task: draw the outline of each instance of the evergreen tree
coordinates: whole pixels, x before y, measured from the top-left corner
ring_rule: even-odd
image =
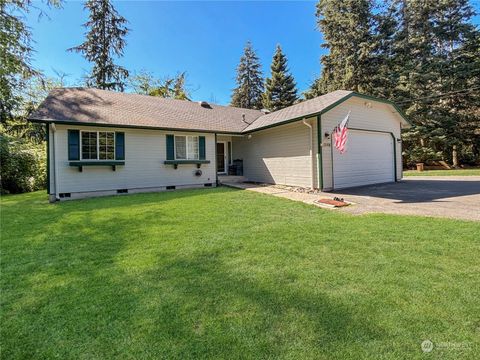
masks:
[[[372,16],[372,42],[370,58],[370,65],[373,70],[371,76],[369,94],[375,96],[391,99],[395,97],[395,87],[399,80],[399,75],[398,71],[394,71],[395,63],[395,38],[398,27],[395,8],[384,2]]]
[[[390,0],[374,10],[366,0],[350,0],[342,2],[320,0],[317,6],[318,23],[330,52],[321,59],[323,65],[321,77],[315,80],[305,95],[308,99],[341,88],[392,99],[403,108],[415,126],[405,132],[403,138],[406,158],[409,163],[431,160],[445,160],[456,166],[463,161],[478,162],[480,150],[480,62],[479,58],[480,40],[479,29],[470,23],[474,12],[468,0],[443,0],[435,1],[413,0]]]
[[[296,85],[293,76],[288,72],[287,63],[287,58],[283,53],[280,45],[277,45],[275,53],[272,60],[271,69],[271,78],[266,78],[265,85],[265,91],[263,99],[263,107],[272,111],[276,111],[294,104],[298,100]]]
[[[241,58],[237,70],[236,80],[237,86],[233,91],[231,98],[231,106],[253,109],[262,109],[262,96],[264,89],[261,66],[259,59],[252,47],[251,43],[248,41],[244,49],[244,53]]]
[[[114,63],[114,56],[119,57],[123,56],[123,51],[126,44],[125,37],[129,31],[126,27],[127,20],[124,17],[120,16],[109,0],[88,0],[85,5],[85,9],[89,10],[89,20],[83,25],[88,29],[85,42],[68,50],[82,53],[86,60],[93,62],[93,68],[87,80],[88,85],[102,89],[123,91],[125,86],[125,81],[128,76],[128,71],[124,68]]]
[[[31,65],[31,58],[33,50],[32,45],[32,35],[30,30],[26,24],[24,14],[30,12],[32,5],[32,1],[28,0],[22,0],[10,1],[0,0],[0,108],[0,122],[5,123],[20,111],[23,103],[23,92],[29,80],[33,77],[40,77],[42,74]],[[46,5],[60,7],[60,0],[45,0]],[[40,9],[40,15],[44,14]]]
[[[342,1],[320,0],[317,4],[317,23],[325,42],[322,47],[329,49],[329,53],[321,57],[322,71],[320,79],[312,84],[313,86],[307,94],[307,97],[317,96],[338,89],[352,90],[363,93],[370,92],[372,85],[372,79],[376,70],[371,60],[373,41],[372,28],[373,18],[371,0],[348,0]]]
[[[478,153],[475,143],[478,138],[476,131],[480,126],[478,110],[480,103],[478,94],[480,87],[475,91],[480,73],[478,58],[478,45],[479,31],[469,22],[474,13],[467,0],[443,0],[438,2],[408,1],[398,1],[400,25],[396,43],[396,70],[400,75],[397,87],[397,96],[415,125],[405,133],[404,137],[407,154],[411,161],[446,160],[456,166],[460,165],[460,153]]]

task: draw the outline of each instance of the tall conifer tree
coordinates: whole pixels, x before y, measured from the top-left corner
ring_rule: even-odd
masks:
[[[119,57],[123,56],[123,51],[126,44],[125,38],[129,31],[126,26],[127,20],[118,13],[109,0],[88,0],[84,7],[90,11],[89,20],[83,25],[88,29],[85,42],[68,50],[82,53],[85,59],[93,63],[93,67],[91,73],[86,80],[88,85],[102,89],[123,91],[125,86],[125,82],[128,76],[128,71],[121,66],[114,63],[114,57]]]
[[[252,47],[251,43],[248,41],[244,49],[244,53],[241,58],[237,70],[236,80],[237,86],[233,91],[231,99],[231,105],[233,106],[254,109],[262,109],[262,95],[264,90],[263,79],[261,69],[261,65],[258,57]]]
[[[265,90],[263,102],[263,106],[267,109],[274,111],[287,107],[294,104],[298,98],[297,93],[296,84],[292,75],[289,73],[287,65],[287,58],[283,53],[280,45],[277,45],[275,53],[272,60],[271,69],[271,78],[266,78],[265,85]]]
[[[400,73],[396,97],[414,123],[414,127],[407,131],[404,137],[407,156],[414,161],[439,160],[446,160],[455,166],[459,165],[461,153],[479,154],[475,144],[478,140],[476,133],[480,127],[480,120],[478,112],[480,106],[479,89],[474,92],[480,73],[478,58],[478,40],[480,32],[469,22],[475,12],[467,0],[445,0],[433,2],[397,0],[393,4],[398,6],[399,31],[396,40],[396,72]]]
[[[22,109],[24,93],[26,87],[29,81],[34,77],[42,77],[41,71],[35,69],[31,62],[32,54],[34,50],[32,46],[33,41],[31,29],[27,26],[25,14],[30,12],[33,9],[40,10],[40,16],[43,12],[29,0],[24,0],[10,1],[0,0],[0,122],[5,123],[15,117]],[[45,0],[44,2],[50,6],[60,7],[62,1],[58,0]]]
[[[478,161],[480,154],[480,65],[479,57],[480,41],[480,31],[471,21],[474,12],[468,0],[443,0],[435,1],[413,0],[390,0],[374,11],[368,0],[348,0],[343,2],[320,0],[317,6],[318,23],[326,42],[324,46],[330,50],[328,54],[322,57],[322,74],[305,94],[308,98],[338,89],[353,90],[393,100],[403,108],[414,124],[403,136],[405,157],[409,164],[431,160],[445,160],[456,166],[463,161]]]
[[[317,9],[316,13],[318,26],[323,35],[325,42],[322,47],[329,49],[329,53],[321,57],[322,73],[320,80],[315,82],[309,96],[315,96],[338,89],[352,90],[365,93],[370,91],[372,86],[371,81],[375,70],[371,60],[373,39],[371,30],[373,19],[371,0],[346,0],[342,1],[320,0],[317,4]]]

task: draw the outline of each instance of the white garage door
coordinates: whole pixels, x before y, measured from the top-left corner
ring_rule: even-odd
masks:
[[[390,182],[394,182],[394,157],[393,140],[390,134],[386,133],[372,132],[356,130],[349,130],[346,151],[343,155],[332,145],[333,157],[333,176],[334,189],[338,189],[371,184]]]

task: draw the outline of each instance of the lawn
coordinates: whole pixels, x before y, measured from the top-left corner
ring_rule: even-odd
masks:
[[[480,168],[472,168],[470,169],[466,169],[444,170],[426,170],[422,172],[419,172],[415,170],[410,170],[402,172],[404,176],[480,176]]]
[[[389,359],[409,358],[476,359],[480,351],[480,223],[440,219],[386,215],[350,216],[287,200],[246,191],[218,188],[100,198],[49,204],[44,192],[3,197],[1,205],[1,359],[197,359],[201,358],[224,359],[274,358],[287,359]],[[428,338],[436,346],[430,354],[423,353],[419,344]]]

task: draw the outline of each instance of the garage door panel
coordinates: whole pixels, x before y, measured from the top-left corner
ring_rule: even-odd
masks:
[[[394,160],[393,141],[390,134],[355,130],[349,130],[346,153],[340,154],[336,148],[332,147],[333,155],[333,180],[335,189],[379,183],[390,182],[394,181]]]

